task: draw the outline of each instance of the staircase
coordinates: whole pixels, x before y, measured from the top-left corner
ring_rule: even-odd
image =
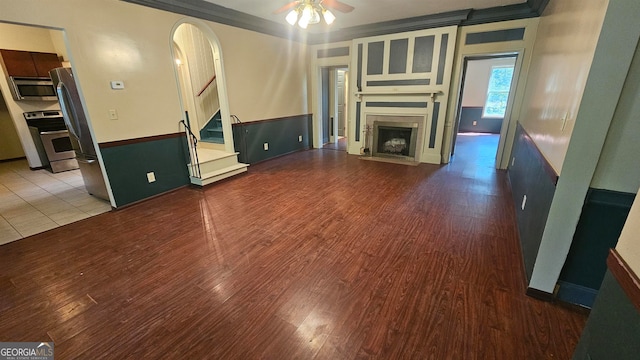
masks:
[[[224,142],[222,123],[221,115],[219,109],[207,123],[200,131],[200,138],[202,142],[214,143],[223,144]]]
[[[202,142],[196,150],[199,163],[199,169],[200,177],[190,175],[191,183],[200,186],[205,186],[212,183],[247,171],[248,164],[239,163],[237,157],[238,153],[231,153],[221,150],[204,147],[205,146]],[[196,164],[189,164],[190,174],[198,174],[195,170]]]
[[[239,163],[237,157],[238,153],[225,151],[225,146],[221,144],[201,142],[196,138],[188,124],[188,113],[187,120],[180,120],[179,122],[184,128],[188,141],[188,162],[187,166],[189,171],[190,181],[193,185],[205,186],[210,184],[247,171],[248,164]]]

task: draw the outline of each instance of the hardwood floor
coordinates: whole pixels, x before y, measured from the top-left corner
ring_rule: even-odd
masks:
[[[367,161],[331,149],[301,152],[252,166],[247,174],[200,190],[187,188],[122,210],[103,214],[0,247],[0,341],[55,341],[56,359],[144,359],[165,358],[226,359],[570,359],[587,316],[525,296],[525,282],[506,174],[493,169],[492,154],[486,155],[489,138],[459,137],[457,153],[450,166],[421,165],[416,167]]]

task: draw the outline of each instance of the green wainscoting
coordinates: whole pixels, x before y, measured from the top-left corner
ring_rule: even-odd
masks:
[[[508,169],[519,234],[527,278],[530,280],[547,220],[557,181],[557,176],[524,129],[518,124],[515,137],[512,157],[515,157],[515,161]],[[521,206],[525,195],[527,196],[526,207],[522,211]]]
[[[607,271],[586,325],[572,359],[579,360],[604,359],[627,360],[640,359],[640,313],[611,272]]]
[[[100,144],[102,156],[117,207],[133,203],[189,184],[189,179],[187,165],[189,161],[185,138],[182,133],[178,133],[146,138],[112,142]],[[147,178],[147,172],[155,172],[156,182],[149,183]]]
[[[243,163],[252,164],[290,153],[310,148],[312,132],[312,116],[307,114],[274,119],[265,120],[250,122],[245,122],[241,124],[233,124],[233,131],[235,151],[239,153],[238,160]],[[268,150],[264,150],[264,143],[268,143]],[[302,141],[299,141],[299,135],[302,135]]]
[[[607,270],[606,260],[611,248],[615,248],[636,194],[617,192],[608,190],[591,188],[588,192],[585,201],[566,261],[560,275],[558,297],[564,301],[585,306],[591,307]]]

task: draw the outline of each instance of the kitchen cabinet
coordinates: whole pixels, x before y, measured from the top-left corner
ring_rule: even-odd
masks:
[[[26,51],[10,50],[2,49],[0,52],[9,76],[24,77],[49,77],[49,70],[62,66],[57,54],[53,53],[30,52]]]

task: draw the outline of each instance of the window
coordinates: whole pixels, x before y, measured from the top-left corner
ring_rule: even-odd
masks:
[[[487,96],[483,112],[483,117],[494,118],[503,118],[505,114],[513,75],[514,67],[512,66],[493,66],[491,69],[491,73],[487,92]]]

